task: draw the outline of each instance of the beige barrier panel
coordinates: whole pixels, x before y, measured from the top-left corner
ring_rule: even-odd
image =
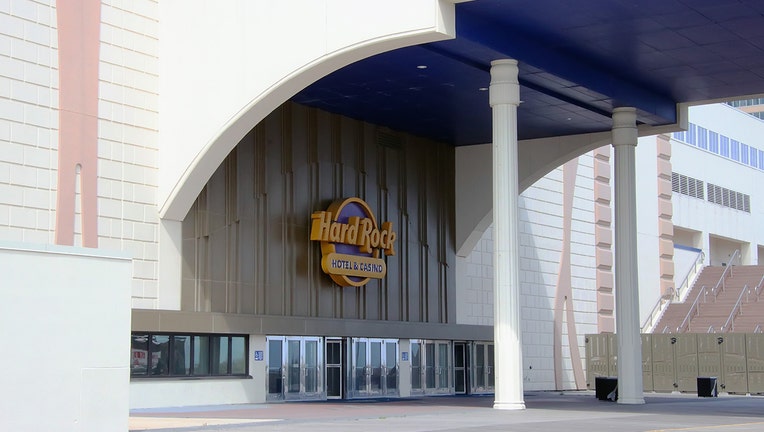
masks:
[[[722,355],[722,374],[719,378],[718,387],[718,392],[724,392],[740,394],[744,394],[748,393],[748,382],[746,360],[746,335],[741,333],[729,333],[722,335],[717,335],[721,342],[720,344]]]
[[[747,354],[748,390],[751,394],[764,393],[764,333],[746,334],[747,344]]]
[[[643,387],[643,391],[654,391],[652,364],[652,344],[651,342],[652,334],[641,334],[642,360],[642,365]]]
[[[653,334],[651,338],[652,356],[653,391],[660,392],[671,392],[675,390],[676,374],[674,348],[677,339],[673,334]]]
[[[586,337],[587,380],[586,384],[589,389],[595,389],[595,378],[599,376],[615,376],[610,374],[609,366],[611,354],[610,349],[611,342],[609,340],[613,334],[589,334]]]
[[[724,339],[721,335],[715,334],[697,334],[697,340],[698,372],[697,377],[716,377],[718,385],[722,382],[722,350],[721,343]]]
[[[611,333],[607,335],[607,341],[609,353],[608,360],[608,375],[615,378],[618,374],[617,363],[617,356],[618,352],[617,343],[617,335]]]
[[[698,362],[698,346],[696,334],[685,333],[683,334],[675,334],[676,340],[675,348],[676,368],[676,376],[677,390],[681,392],[697,392]]]

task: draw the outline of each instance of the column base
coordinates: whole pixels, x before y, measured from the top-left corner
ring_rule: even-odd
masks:
[[[625,404],[634,405],[645,404],[645,402],[644,398],[630,398],[632,399],[623,398],[619,395],[617,402],[619,404]]]
[[[505,402],[495,401],[493,407],[494,409],[505,410],[523,410],[526,408],[524,402],[525,401],[511,402]]]

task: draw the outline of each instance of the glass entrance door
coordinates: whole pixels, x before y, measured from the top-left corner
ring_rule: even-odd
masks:
[[[328,399],[338,399],[342,398],[343,379],[342,368],[342,339],[331,339],[327,338],[325,348],[325,359],[326,393]]]
[[[283,359],[284,343],[283,338],[274,338],[268,337],[266,346],[267,352],[267,374],[268,378],[267,395],[267,400],[284,400],[284,363]]]
[[[369,397],[398,394],[398,344],[397,340],[358,338],[352,338],[351,343],[350,364],[350,376],[348,393],[349,397]]]
[[[322,381],[323,357],[321,338],[315,337],[298,337],[268,336],[267,340],[268,400],[291,400],[320,399],[325,398],[325,394]]]
[[[411,340],[412,384],[412,393],[441,394],[453,393],[451,350],[451,343],[447,341]]]
[[[495,381],[494,368],[494,346],[492,343],[480,342],[474,342],[473,349],[471,375],[471,393],[490,393],[494,392]]]
[[[468,386],[467,383],[467,355],[468,351],[465,342],[454,342],[454,390],[456,394],[466,394]]]

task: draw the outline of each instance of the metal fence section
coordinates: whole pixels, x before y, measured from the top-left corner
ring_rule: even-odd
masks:
[[[642,334],[642,358],[643,386],[645,391],[664,392],[697,392],[697,377],[716,377],[719,391],[737,394],[749,394],[764,393],[764,333],[727,333],[723,334],[683,333],[681,334]],[[594,389],[596,376],[615,377],[617,373],[616,357],[617,353],[616,334],[591,334],[586,336],[586,344],[587,388]]]

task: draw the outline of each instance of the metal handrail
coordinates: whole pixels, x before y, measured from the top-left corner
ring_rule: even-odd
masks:
[[[761,324],[757,324],[757,325],[754,329],[753,333],[761,333],[762,331]]]
[[[675,290],[670,286],[668,295],[660,296],[657,302],[653,308],[650,313],[642,324],[641,329],[642,333],[650,333],[654,325],[656,325],[661,317],[664,310],[664,305],[669,302],[670,298],[674,297]]]
[[[682,282],[675,291],[676,299],[677,301],[681,301],[684,294],[690,287],[689,282],[692,274],[697,275],[698,273],[698,267],[702,267],[705,259],[705,253],[701,250],[699,252],[694,265],[688,270]]]
[[[710,325],[708,329],[707,328],[707,333],[715,333],[713,325]]]
[[[758,302],[759,297],[761,293],[762,287],[764,283],[764,274],[754,289],[754,293],[756,296],[756,301]]]
[[[691,276],[697,276],[698,272],[698,268],[703,266],[705,255],[703,251],[699,251],[695,263],[687,272],[684,279],[677,289],[671,286],[665,295],[660,296],[641,326],[642,333],[651,333],[655,325],[657,325],[661,317],[665,311],[665,306],[669,303],[676,301],[681,301],[690,286],[690,282]]]
[[[742,300],[745,293],[749,291],[747,283],[743,288],[727,320],[721,329],[721,332],[728,332],[730,328],[734,332],[734,319],[737,315],[742,313]]]
[[[735,250],[730,260],[729,261],[729,265],[725,267],[725,268],[719,280],[716,285],[711,291],[715,300],[718,295],[720,291],[724,291],[726,287],[724,281],[728,273],[729,273],[731,277],[731,269],[733,265],[734,260],[739,256],[739,250]],[[719,288],[721,284],[721,290]]]
[[[681,324],[677,328],[675,332],[680,333],[684,330],[686,326],[688,326],[691,319],[693,310],[696,310],[697,315],[697,310],[701,295],[703,295],[704,301],[705,303],[705,298],[707,290],[707,286],[703,285],[700,290],[698,294],[693,302],[690,307],[687,314]]]

